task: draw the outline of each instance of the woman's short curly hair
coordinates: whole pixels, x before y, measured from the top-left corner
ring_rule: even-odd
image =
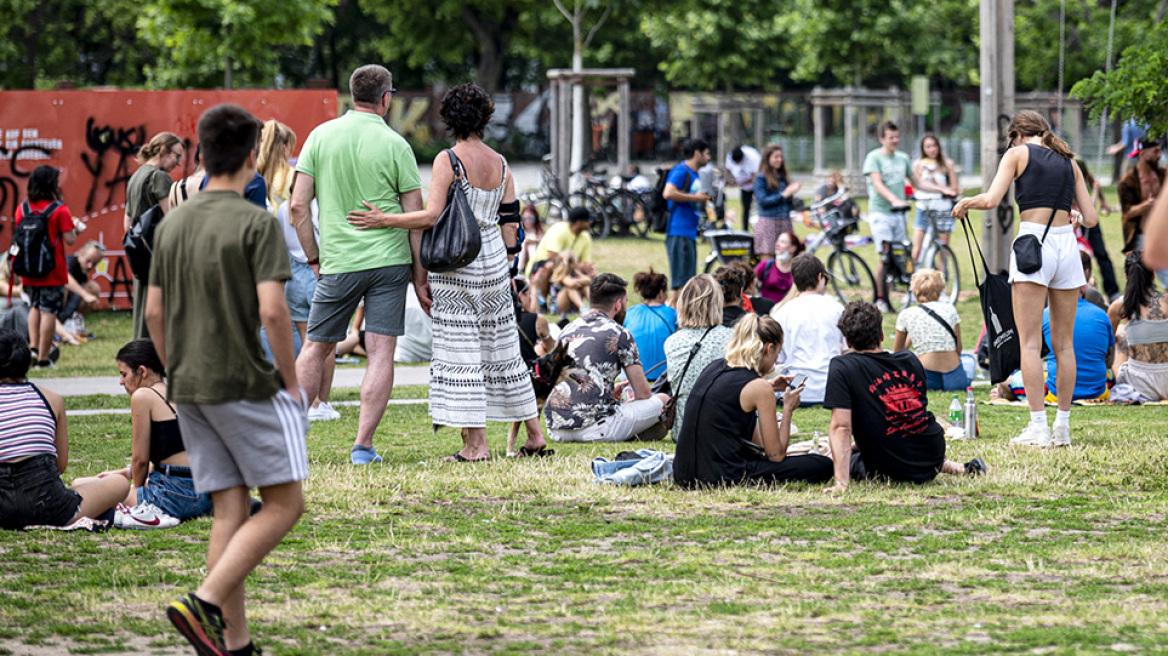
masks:
[[[925,268],[913,273],[910,284],[910,290],[919,302],[930,302],[938,300],[945,289],[946,284],[943,276],[937,269]]]
[[[465,83],[454,86],[445,94],[440,107],[440,115],[451,135],[457,140],[464,140],[472,136],[481,138],[493,115],[494,103],[490,96],[484,89],[473,83]]]

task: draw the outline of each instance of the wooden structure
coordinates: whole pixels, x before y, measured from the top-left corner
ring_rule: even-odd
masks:
[[[901,128],[901,150],[911,153],[911,145],[920,135],[915,135],[911,118],[912,96],[910,91],[893,88],[885,90],[874,90],[849,86],[842,89],[825,89],[817,87],[810,93],[813,110],[814,138],[814,173],[818,176],[828,174],[829,168],[824,165],[824,142],[827,124],[826,115],[827,108],[842,107],[845,149],[845,164],[843,168],[845,182],[853,191],[853,195],[863,195],[866,191],[861,172],[864,156],[872,149],[878,146],[878,141],[868,133],[867,117],[869,110],[878,110],[885,114]],[[929,105],[934,117],[934,125],[938,124],[941,100],[940,93],[934,91],[929,94]]]
[[[752,117],[753,129],[753,146],[761,151],[764,141],[764,116],[765,108],[763,100],[759,98],[716,97],[712,98],[694,97],[691,102],[691,135],[696,137],[700,135],[700,121],[702,115],[715,115],[717,120],[715,151],[715,161],[723,161],[728,152],[727,145],[740,143],[741,139],[738,133],[738,121],[726,121],[731,114],[747,114]],[[727,134],[726,126],[729,122],[730,134]]]
[[[551,69],[546,73],[551,84],[549,110],[551,160],[563,189],[569,189],[572,137],[584,139],[585,135],[572,135],[572,89],[576,86],[611,85],[614,79],[618,88],[619,106],[617,121],[617,158],[618,170],[622,173],[627,170],[629,163],[630,114],[629,101],[629,79],[635,75],[635,69],[585,69],[577,71],[569,69]]]

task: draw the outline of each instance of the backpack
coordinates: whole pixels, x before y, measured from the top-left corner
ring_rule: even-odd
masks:
[[[647,195],[646,203],[651,215],[652,227],[653,232],[667,233],[670,215],[668,202],[663,195],[671,168],[659,168],[657,181],[654,187]],[[687,191],[691,181],[688,166],[683,186]]]
[[[29,204],[26,200],[22,205],[22,221],[15,227],[10,250],[12,273],[30,278],[44,278],[54,270],[56,265],[56,250],[57,242],[51,239],[49,233],[49,220],[52,215],[63,203],[56,201],[52,202],[41,212],[32,212]]]
[[[143,285],[147,283],[152,260],[152,256],[155,232],[164,215],[160,205],[155,204],[143,213],[123,238],[124,251],[134,277],[140,280]]]

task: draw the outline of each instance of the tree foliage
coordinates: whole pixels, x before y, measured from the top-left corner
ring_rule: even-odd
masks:
[[[142,35],[158,52],[158,63],[145,69],[148,86],[159,88],[194,86],[199,87],[220,87],[229,64],[233,86],[270,86],[275,83],[281,47],[309,45],[331,17],[330,8],[336,0],[147,0],[141,7],[137,24]]]
[[[1162,22],[1124,50],[1117,66],[1108,72],[1098,71],[1092,76],[1077,83],[1072,90],[1072,94],[1082,99],[1090,111],[1092,121],[1098,119],[1106,108],[1114,116],[1133,117],[1149,126],[1149,134],[1162,135],[1168,132],[1168,82],[1168,22]]]

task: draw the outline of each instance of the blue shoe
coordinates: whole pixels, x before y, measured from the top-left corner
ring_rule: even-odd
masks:
[[[351,460],[353,465],[365,465],[377,462],[383,462],[382,457],[377,454],[376,450],[372,447],[366,447],[358,445],[353,445],[351,452]]]

